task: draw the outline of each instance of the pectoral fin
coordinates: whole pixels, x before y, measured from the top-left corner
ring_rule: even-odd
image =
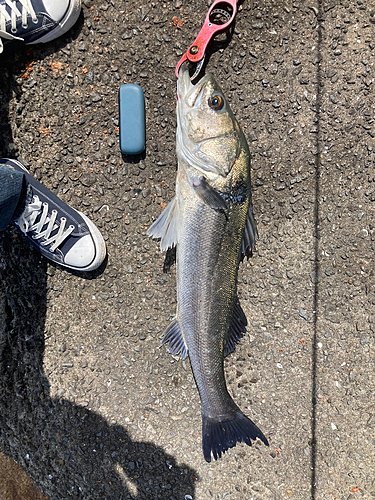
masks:
[[[246,256],[251,255],[251,251],[255,246],[256,238],[258,235],[253,213],[252,202],[250,201],[245,227],[244,235],[242,240],[241,253],[242,254],[241,261]]]
[[[169,342],[168,351],[170,353],[176,355],[180,354],[181,359],[185,359],[187,357],[188,351],[187,347],[182,335],[178,323],[175,317],[167,328],[164,333],[163,340],[162,338],[161,346]]]
[[[209,206],[214,209],[218,209],[225,210],[229,208],[226,202],[222,197],[218,191],[211,187],[204,176],[201,176],[197,179],[193,179],[192,186],[196,194],[200,197],[203,202]]]
[[[173,199],[167,206],[156,221],[150,227],[147,232],[147,235],[155,239],[161,238],[160,246],[162,251],[164,251],[177,245],[177,220],[178,214],[176,198],[175,196]]]
[[[235,349],[236,345],[244,335],[245,331],[246,333],[247,320],[239,301],[238,297],[236,297],[232,320],[224,346],[224,356],[231,354]]]

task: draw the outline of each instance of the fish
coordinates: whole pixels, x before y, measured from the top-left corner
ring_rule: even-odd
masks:
[[[268,441],[259,428],[237,406],[227,389],[224,371],[224,357],[231,353],[246,331],[247,320],[237,296],[237,277],[239,262],[254,249],[257,232],[251,201],[250,154],[246,139],[218,83],[211,73],[207,73],[195,84],[191,83],[188,67],[184,63],[180,70],[177,86],[177,119],[176,150],[178,162],[175,196],[158,218],[147,231],[148,236],[160,240],[161,251],[176,248],[177,306],[176,315],[165,331],[161,344],[168,344],[168,352],[185,359],[188,355],[201,401],[202,425],[202,447],[205,460],[211,463],[211,455],[216,460],[240,441],[250,445],[258,438],[268,447]]]

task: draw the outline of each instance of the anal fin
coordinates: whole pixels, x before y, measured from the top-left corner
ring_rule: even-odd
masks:
[[[181,359],[186,359],[188,352],[187,347],[182,335],[176,318],[175,317],[165,331],[163,338],[161,342],[161,346],[169,342],[168,352],[175,355],[180,355]]]

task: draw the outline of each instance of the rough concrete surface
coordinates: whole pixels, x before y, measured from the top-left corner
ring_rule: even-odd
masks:
[[[0,500],[48,500],[32,483],[31,479],[27,475],[16,462],[0,453]]]
[[[247,137],[252,155],[253,203],[260,237],[253,257],[239,267],[239,297],[249,321],[248,333],[225,363],[228,386],[237,403],[259,426],[271,444],[238,445],[217,462],[207,464],[202,457],[200,403],[188,361],[182,363],[158,347],[161,335],[176,310],[175,267],[163,274],[164,254],[144,233],[173,195],[176,175],[175,138],[175,65],[201,28],[208,4],[197,1],[142,2],[85,0],[81,19],[69,34],[51,43],[1,58],[1,154],[24,159],[32,174],[76,208],[90,216],[104,234],[108,249],[108,263],[90,277],[75,275],[45,262],[12,228],[2,233],[0,244],[0,375],[0,448],[22,466],[37,487],[52,500],[71,499],[255,500],[314,499],[375,499],[374,261],[375,161],[374,93],[375,10],[369,1],[244,0],[230,42],[213,52],[207,67],[216,75]],[[118,85],[127,82],[141,84],[146,95],[147,151],[140,159],[122,158],[118,147]]]

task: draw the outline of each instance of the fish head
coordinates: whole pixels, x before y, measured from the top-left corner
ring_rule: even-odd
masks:
[[[182,156],[189,164],[206,174],[210,172],[215,175],[226,177],[231,171],[232,167],[243,148],[247,148],[247,144],[239,125],[219,85],[212,74],[208,73],[194,85],[191,82],[187,65],[183,64],[180,70],[177,88],[177,154]]]

